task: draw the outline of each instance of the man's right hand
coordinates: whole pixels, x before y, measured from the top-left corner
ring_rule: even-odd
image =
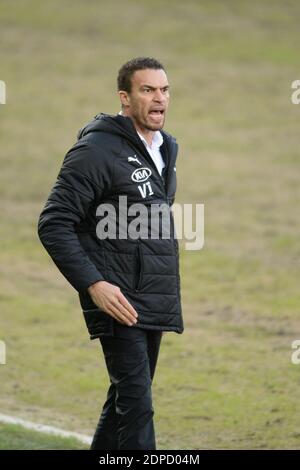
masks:
[[[99,281],[88,287],[88,291],[91,297],[93,302],[103,311],[111,316],[121,323],[126,325],[131,326],[137,322],[138,315],[136,311],[133,307],[128,301],[122,293],[119,287],[109,283],[105,281]]]

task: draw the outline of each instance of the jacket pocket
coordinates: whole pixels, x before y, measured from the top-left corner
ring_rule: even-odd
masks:
[[[97,308],[92,308],[90,309],[83,309],[83,313],[87,328],[90,335],[90,339],[92,340],[102,336],[113,336],[113,319],[108,313],[104,312]]]
[[[140,242],[141,241],[138,241],[138,245],[136,251],[136,266],[135,283],[135,287],[134,285],[135,291],[139,291],[141,288],[142,283],[143,267],[143,261],[142,246]]]

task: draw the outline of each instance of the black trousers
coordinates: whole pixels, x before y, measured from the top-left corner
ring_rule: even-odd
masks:
[[[161,331],[143,329],[124,325],[114,320],[113,336],[103,336],[99,338],[102,348],[110,380],[110,384],[107,394],[107,398],[103,406],[90,449],[95,450],[155,450],[156,446],[154,424],[153,420],[154,410],[152,404],[152,392],[151,388],[159,352],[162,335]]]

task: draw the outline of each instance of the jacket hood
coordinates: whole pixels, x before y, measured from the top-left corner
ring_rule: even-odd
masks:
[[[130,117],[127,117],[120,114],[115,115],[111,115],[103,113],[99,113],[86,125],[79,130],[77,136],[78,140],[92,132],[103,132],[119,136],[129,140],[143,151],[145,151],[144,146],[141,141],[137,133],[132,120]],[[168,147],[174,145],[176,141],[174,137],[162,130],[160,130],[163,136],[165,142]]]

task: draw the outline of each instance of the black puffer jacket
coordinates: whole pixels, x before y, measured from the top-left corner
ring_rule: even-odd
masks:
[[[42,243],[63,275],[79,293],[79,298],[91,339],[112,333],[114,318],[102,311],[91,301],[87,288],[98,280],[105,280],[120,287],[122,292],[138,313],[138,322],[132,326],[147,329],[171,331],[182,333],[184,329],[181,308],[178,241],[174,235],[174,225],[172,213],[169,209],[170,225],[170,238],[163,238],[160,231],[158,239],[144,238],[132,238],[122,239],[117,235],[116,239],[100,239],[96,231],[97,225],[102,218],[96,215],[97,207],[106,202],[116,207],[117,227],[119,222],[118,216],[119,196],[127,196],[127,207],[135,203],[142,203],[151,211],[151,204],[167,204],[168,210],[174,201],[176,188],[176,160],[178,148],[175,138],[161,130],[164,141],[160,149],[166,164],[161,178],[152,159],[138,135],[130,118],[120,115],[112,116],[101,113],[79,132],[77,142],[66,155],[56,181],[40,215],[38,223],[38,233]],[[127,223],[133,218],[128,215]]]

